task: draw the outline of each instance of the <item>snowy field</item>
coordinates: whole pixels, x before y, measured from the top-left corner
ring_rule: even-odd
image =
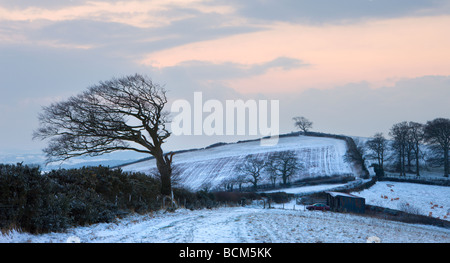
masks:
[[[340,213],[314,211],[279,209],[265,209],[254,207],[231,207],[208,210],[202,210],[192,211],[181,208],[173,213],[158,212],[144,215],[133,215],[112,223],[105,223],[84,227],[79,227],[70,229],[64,233],[55,233],[36,235],[14,232],[0,236],[0,242],[62,243],[66,242],[107,243],[139,243],[143,242],[158,243],[299,243],[365,243],[369,237],[377,236],[384,243],[450,243],[450,229],[421,225],[414,225]]]
[[[297,178],[292,178],[292,180],[303,177],[332,175],[339,174],[353,174],[353,170],[351,166],[345,162],[343,156],[345,155],[347,147],[343,140],[329,138],[306,136],[281,137],[276,146],[261,146],[259,141],[255,141],[239,143],[233,143],[221,146],[182,153],[174,155],[173,160],[174,165],[178,167],[180,172],[179,179],[179,183],[184,187],[189,188],[195,191],[207,186],[213,189],[220,187],[226,181],[236,176],[235,167],[242,162],[245,156],[250,154],[263,158],[267,157],[271,152],[291,150],[295,151],[299,159],[305,168],[301,171]],[[151,169],[156,167],[155,160],[149,160],[121,167],[125,171],[135,171],[149,173]],[[268,181],[259,183],[270,183]]]
[[[384,182],[378,182],[370,188],[358,193],[353,194],[366,198],[366,204],[368,204],[400,210],[405,210],[416,212],[419,214],[429,216],[446,220],[450,220],[450,187],[408,183],[382,181]]]
[[[286,243],[313,243],[317,242],[332,243],[353,243],[366,242],[368,237],[376,236],[386,243],[450,243],[450,229],[421,225],[409,224],[355,215],[331,212],[307,211],[303,205],[297,205],[293,199],[290,203],[273,205],[276,209],[263,209],[261,204],[256,201],[249,207],[230,207],[192,211],[180,208],[173,213],[156,212],[143,215],[131,215],[122,219],[118,219],[112,223],[104,223],[83,227],[72,228],[63,233],[55,233],[36,235],[14,231],[0,236],[0,242],[15,243],[57,243],[71,241],[91,243],[139,243],[143,242],[158,243],[261,243],[265,242]],[[352,193],[366,198],[366,203],[396,209],[400,209],[399,204],[406,202],[412,207],[419,208],[423,214],[428,215],[430,210],[433,216],[443,219],[447,215],[450,204],[450,188],[446,187],[394,182],[377,182],[374,186],[363,191]],[[323,190],[329,190],[341,185],[323,185],[311,187],[295,188],[289,189],[296,193]]]

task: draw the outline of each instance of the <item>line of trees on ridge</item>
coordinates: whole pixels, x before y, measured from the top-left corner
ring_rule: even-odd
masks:
[[[423,124],[418,122],[406,121],[394,124],[389,131],[390,141],[381,133],[377,133],[361,147],[361,151],[365,158],[370,158],[377,161],[373,166],[378,175],[383,175],[386,167],[386,161],[388,160],[394,163],[394,170],[402,176],[413,172],[419,177],[421,173],[422,164],[425,163],[430,166],[443,167],[443,177],[449,177],[449,166],[450,136],[450,119],[442,118],[437,118]]]

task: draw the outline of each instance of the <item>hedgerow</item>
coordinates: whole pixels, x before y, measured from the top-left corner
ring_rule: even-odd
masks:
[[[26,165],[10,165],[0,164],[0,229],[17,228],[23,231],[34,233],[41,233],[55,231],[62,231],[71,226],[84,225],[101,222],[109,222],[118,216],[131,212],[137,212],[142,213],[159,209],[158,195],[160,190],[159,180],[141,173],[125,173],[119,169],[112,170],[107,167],[85,167],[77,169],[65,169],[53,170],[47,173],[42,173],[38,167],[30,167]]]

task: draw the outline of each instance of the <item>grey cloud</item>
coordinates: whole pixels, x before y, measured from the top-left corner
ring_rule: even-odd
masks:
[[[44,48],[34,49],[30,47],[17,45],[16,47],[2,47],[0,54],[0,87],[2,91],[2,96],[0,96],[0,103],[11,103],[12,106],[19,99],[26,97],[41,97],[61,95],[82,90],[102,79],[108,79],[115,76],[125,74],[130,74],[143,69],[131,62],[115,57],[106,56],[93,50],[74,50],[60,49]]]
[[[193,8],[182,8],[175,5],[156,14],[147,14],[150,21],[155,15],[162,18],[177,18],[171,23],[149,28],[136,27],[125,23],[111,22],[109,17],[92,19],[88,18],[57,21],[38,20],[34,21],[5,21],[0,24],[0,39],[8,39],[9,42],[0,43],[0,47],[10,44],[14,45],[19,42],[32,45],[36,43],[40,45],[47,43],[58,44],[63,47],[88,46],[95,47],[97,51],[114,56],[120,56],[136,60],[142,58],[144,54],[185,44],[262,30],[263,26],[244,24],[236,24],[230,25],[230,20],[235,19],[233,15],[202,12]],[[35,6],[43,8],[58,8],[70,5],[80,5],[86,1],[70,1],[52,0],[42,1],[8,1],[0,0],[0,6],[10,8],[25,8],[31,6]]]
[[[234,26],[226,25],[226,23],[229,19],[228,17],[215,14],[205,14],[196,12],[195,16],[172,22],[172,23],[166,26],[148,30],[147,34],[156,37],[161,37],[161,40],[157,40],[147,44],[145,43],[142,45],[147,45],[153,51],[164,49],[190,43],[215,39],[223,37],[265,30],[265,28],[261,26],[255,26],[247,24],[233,25]]]
[[[215,63],[204,61],[185,61],[173,67],[181,68],[188,73],[191,77],[206,80],[221,80],[246,77],[263,74],[273,68],[281,68],[284,70],[288,70],[303,67],[308,67],[309,65],[301,60],[287,57],[278,57],[278,58],[264,63],[249,65],[228,62],[222,63]]]
[[[3,6],[9,8],[18,8],[37,7],[51,9],[57,9],[63,7],[80,5],[88,1],[84,0],[38,0],[40,1],[34,0],[0,0],[0,6]]]
[[[444,13],[450,14],[448,6],[445,0],[398,0],[394,1],[390,0],[343,0],[339,1],[333,0],[322,0],[318,1],[302,0],[284,0],[276,1],[250,0],[248,1],[234,1],[235,5],[239,7],[238,12],[243,16],[260,20],[293,21],[307,23],[329,23],[348,22],[368,18],[387,18],[404,16]]]
[[[98,21],[86,19],[52,22],[46,21],[28,22],[20,21],[4,23],[0,25],[0,33],[5,32],[7,38],[10,34],[7,32],[14,32],[14,35],[23,36],[29,41],[25,43],[33,43],[52,42],[69,46],[74,45],[91,46],[97,49],[97,52],[104,52],[116,56],[120,56],[137,59],[142,57],[145,53],[149,53],[178,46],[195,42],[215,39],[228,36],[263,30],[263,27],[245,25],[227,26],[223,24],[227,21],[226,17],[217,16],[212,14],[199,14],[196,16],[173,22],[167,25],[155,28],[141,28],[128,25],[122,23]]]
[[[147,37],[149,31],[121,23],[97,21],[84,19],[79,20],[75,20],[56,22],[43,26],[43,27],[28,34],[33,40],[53,40],[71,44],[86,45],[97,45],[101,47],[106,47],[110,45],[133,43]]]
[[[263,72],[270,68],[281,68],[284,70],[289,70],[291,69],[310,66],[310,64],[306,63],[301,60],[293,58],[285,57],[279,57],[275,59],[266,63],[254,66],[254,70],[259,71],[263,71]]]

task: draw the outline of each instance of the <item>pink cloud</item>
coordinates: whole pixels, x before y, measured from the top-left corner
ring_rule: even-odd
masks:
[[[195,60],[222,63],[230,62],[249,65],[267,62],[281,56],[302,60],[311,65],[310,67],[292,69],[288,70],[274,69],[259,76],[229,80],[227,84],[243,93],[292,91],[313,88],[330,88],[352,82],[367,81],[374,88],[388,85],[401,78],[412,78],[425,75],[448,75],[450,71],[450,53],[447,49],[450,45],[450,35],[448,31],[450,16],[438,16],[436,17],[417,17],[367,21],[355,24],[311,26],[285,23],[278,23],[266,26],[268,30],[231,36],[218,39],[193,43],[148,54],[140,63],[162,68],[177,65],[185,61]]]

